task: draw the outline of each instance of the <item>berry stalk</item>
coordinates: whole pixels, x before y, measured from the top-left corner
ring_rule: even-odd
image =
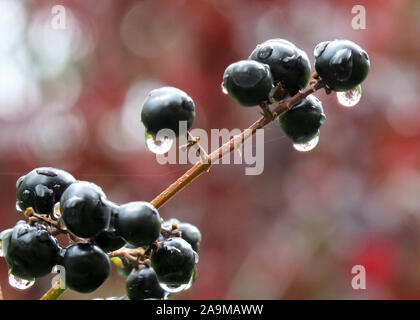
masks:
[[[267,112],[267,108],[264,115],[239,135],[234,137],[219,148],[207,156],[207,161],[199,161],[172,184],[151,201],[151,204],[158,209],[164,205],[169,200],[203,173],[208,172],[213,164],[229,153],[240,147],[243,142],[250,137],[255,134],[256,130],[264,127],[268,124],[275,120],[277,116],[314,92],[324,87],[324,84],[320,81],[316,80],[314,83],[304,90],[299,92],[295,95],[282,101],[271,111]]]
[[[256,130],[264,127],[268,124],[275,120],[278,115],[286,111],[309,95],[320,89],[325,87],[324,83],[317,79],[317,75],[315,72],[313,76],[314,79],[307,88],[299,92],[293,96],[285,99],[278,103],[276,107],[272,110],[267,106],[263,106],[263,116],[246,129],[240,134],[236,136],[216,150],[209,154],[206,158],[199,161],[173,183],[150,202],[156,209],[158,209],[203,173],[208,172],[215,163],[226,155],[238,148],[249,138],[255,134]],[[64,293],[65,289],[60,288],[59,281],[42,296],[40,300],[56,300]]]

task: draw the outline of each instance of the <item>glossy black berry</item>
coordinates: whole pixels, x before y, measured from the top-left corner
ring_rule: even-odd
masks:
[[[84,238],[94,237],[107,228],[109,224],[113,207],[108,202],[105,195],[99,187],[92,183],[81,181],[77,181],[68,187],[61,197],[60,204],[60,208],[63,220],[68,230],[77,236]]]
[[[13,229],[9,229],[2,233],[2,249],[9,267],[9,272],[19,278],[30,280],[49,274],[58,261],[60,249],[56,240],[49,233],[43,225],[39,224],[31,226],[24,221],[19,221]]]
[[[273,87],[273,81],[269,67],[267,65],[251,60],[245,60],[236,62],[228,66],[225,71],[223,77],[223,86],[231,98],[235,100],[239,104],[245,106],[254,106],[268,100],[270,92]]]
[[[53,210],[54,204],[60,201],[60,197],[67,187],[75,181],[74,177],[66,171],[49,167],[43,167],[35,169],[18,179],[16,184],[17,190],[17,203],[20,209],[24,210],[29,207],[33,208],[35,212],[42,214],[51,214]]]
[[[132,300],[159,299],[165,298],[165,292],[161,287],[157,279],[156,274],[152,267],[144,266],[137,270],[133,270],[128,277],[126,283],[126,288],[127,296]]]
[[[273,79],[275,83],[281,83],[284,89],[286,89],[291,95],[295,94],[300,90],[306,87],[309,81],[311,74],[311,69],[309,60],[305,52],[298,48],[292,43],[283,39],[271,39],[260,44],[254,49],[249,58],[250,59],[269,65]]]
[[[182,90],[172,87],[163,87],[152,91],[151,91],[145,102],[144,102],[141,114],[141,118],[146,130],[149,134],[156,135],[160,129],[169,129],[173,131],[176,136],[185,133],[184,131],[191,128],[195,118],[195,105],[192,99]],[[181,127],[179,121],[186,121],[186,128]]]
[[[336,40],[319,43],[314,50],[316,60],[315,63],[315,68],[319,76],[330,89],[337,91],[347,91],[357,86],[367,77],[370,67],[370,61],[367,53],[360,47],[356,44],[348,40]]]
[[[176,224],[177,228],[173,230],[174,233],[181,232],[181,237],[189,243],[192,247],[194,251],[199,252],[202,237],[201,233],[197,227],[189,223],[185,222],[181,222],[178,220],[173,218],[164,222],[163,226],[168,229],[171,228],[172,224]]]
[[[119,205],[116,204],[109,201],[104,201],[105,205],[109,206],[111,210],[111,221],[109,227],[92,238],[91,241],[99,247],[106,252],[111,252],[119,249],[123,247],[126,243],[123,238],[118,235],[114,227],[113,228],[115,219],[119,212]]]
[[[94,291],[103,284],[110,274],[111,267],[109,258],[99,247],[89,243],[78,243],[67,248],[62,261],[63,266],[65,269],[65,275],[66,285],[71,289],[83,293],[88,293]]]
[[[123,247],[126,243],[121,237],[117,235],[116,231],[113,229],[109,229],[104,231],[103,231],[93,238],[92,239],[92,243],[93,243],[100,247],[103,251],[107,252],[111,252],[119,249]]]
[[[294,143],[299,144],[305,143],[313,139],[317,135],[319,134],[319,129],[326,119],[325,115],[324,115],[321,101],[313,95],[310,95],[279,116],[279,123],[282,130]]]
[[[176,286],[186,284],[191,280],[198,256],[189,243],[181,238],[178,237],[174,238],[170,238],[159,243],[159,247],[154,253],[151,260],[152,266],[156,273],[159,282],[168,285]]]
[[[158,212],[150,203],[138,201],[140,202],[133,202],[121,205],[119,212],[115,220],[115,228],[118,234],[127,242],[138,247],[148,245],[157,240],[160,234],[161,226],[161,219]]]

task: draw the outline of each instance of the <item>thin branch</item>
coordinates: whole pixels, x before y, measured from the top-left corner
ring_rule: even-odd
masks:
[[[276,119],[277,115],[278,115],[289,109],[294,105],[311,94],[326,86],[319,80],[312,80],[309,86],[304,90],[299,92],[293,96],[285,99],[279,103],[277,105],[271,112],[271,114],[267,113],[246,129],[240,134],[236,136],[216,150],[207,156],[207,159],[203,159],[199,161],[185,173],[150,202],[157,210],[161,207],[174,196],[202,174],[209,171],[213,164],[214,164],[224,156],[237,148],[246,140],[254,135],[257,130],[262,128]],[[57,282],[40,300],[54,300],[50,297],[58,298],[64,291],[62,288],[58,293],[54,288],[57,286]],[[312,76],[316,79],[316,73]]]

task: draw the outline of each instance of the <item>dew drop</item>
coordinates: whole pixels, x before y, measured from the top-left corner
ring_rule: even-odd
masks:
[[[169,151],[173,144],[174,140],[166,136],[162,139],[158,139],[158,138],[146,132],[145,136],[146,144],[148,149],[152,152],[156,154],[163,154]]]
[[[194,271],[191,277],[189,282],[185,288],[184,290],[189,290],[193,284],[195,279],[195,271]]]
[[[319,134],[318,134],[311,140],[305,143],[299,144],[295,144],[293,145],[296,150],[299,151],[304,152],[309,151],[315,148],[317,145],[319,141]]]
[[[336,94],[338,102],[343,106],[348,107],[352,107],[356,105],[360,100],[362,95],[362,90],[360,85],[359,85],[354,88],[350,90],[343,92],[337,92]]]
[[[168,285],[161,283],[160,284],[161,288],[167,292],[172,293],[176,293],[181,291],[185,289],[188,285],[188,283],[180,285]]]
[[[16,289],[25,290],[29,288],[34,285],[35,281],[35,280],[30,281],[16,277],[12,274],[10,274],[9,277],[9,284]]]
[[[228,94],[228,91],[223,81],[221,84],[222,93],[223,91],[224,94]]]
[[[57,219],[59,219],[61,216],[60,202],[59,202],[55,203],[55,204],[53,208],[53,216]]]

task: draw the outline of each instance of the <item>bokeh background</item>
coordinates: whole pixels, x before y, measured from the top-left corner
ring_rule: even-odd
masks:
[[[68,170],[78,179],[92,181],[101,186],[111,200],[121,203],[138,200],[150,201],[187,169],[188,165],[158,165],[154,154],[146,150],[140,116],[141,105],[150,90],[165,85],[175,86],[187,92],[195,101],[197,108],[196,128],[245,128],[258,117],[257,109],[240,107],[222,93],[220,86],[224,69],[232,62],[246,58],[258,43],[271,38],[286,38],[305,50],[313,63],[313,48],[321,41],[343,38],[355,41],[370,54],[371,71],[363,86],[363,98],[357,107],[349,109],[339,106],[334,94],[316,93],[323,102],[327,117],[317,149],[306,153],[296,152],[274,122],[265,129],[265,170],[261,176],[245,176],[244,165],[219,165],[197,180],[159,210],[163,218],[174,217],[198,225],[203,236],[197,280],[191,290],[175,295],[177,299],[420,299],[420,106],[419,102],[420,32],[420,2],[407,0],[381,1],[312,1],[180,0],[70,1],[0,0],[0,227],[5,230],[23,217],[15,211],[15,183],[18,177],[39,166],[52,166]],[[51,277],[41,279],[29,290],[19,291],[8,286],[6,262],[0,260],[0,280],[5,299],[37,299],[50,287]],[[83,295],[67,290],[62,299],[86,299],[124,294],[125,281],[113,270],[112,277],[95,294]],[[367,290],[353,290],[351,269],[355,264],[366,267]],[[366,30],[352,29],[352,6],[362,4],[366,9]],[[66,29],[51,28],[54,5],[63,5],[66,10]]]

